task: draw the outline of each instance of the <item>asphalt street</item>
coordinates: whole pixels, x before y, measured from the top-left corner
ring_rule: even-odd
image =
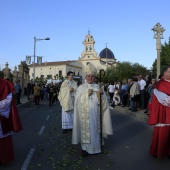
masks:
[[[111,112],[114,134],[105,139],[105,145],[102,149],[102,154],[91,155],[87,157],[82,157],[80,152],[81,148],[80,145],[71,145],[71,132],[62,135],[61,122],[61,108],[58,101],[53,107],[48,107],[48,101],[41,101],[40,108],[35,108],[33,102],[27,103],[19,107],[20,116],[23,124],[24,130],[13,135],[13,141],[15,153],[15,160],[8,164],[0,167],[0,170],[52,170],[56,169],[61,170],[79,170],[77,169],[86,170],[157,170],[170,170],[170,159],[166,158],[162,159],[158,159],[149,155],[149,149],[152,137],[153,127],[148,126],[146,122],[148,118],[141,112],[135,113],[135,114],[127,110],[127,108],[115,107]]]

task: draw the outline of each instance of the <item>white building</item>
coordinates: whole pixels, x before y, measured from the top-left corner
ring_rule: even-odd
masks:
[[[75,75],[82,75],[82,64],[79,62],[75,60],[69,60],[67,61],[50,62],[45,62],[40,65],[36,64],[35,65],[35,77],[41,77],[41,76],[45,77],[49,77],[53,78],[58,74],[60,76],[66,76],[68,71],[70,71],[74,72]],[[32,80],[33,76],[33,64],[31,64],[30,66],[29,64],[30,72],[30,77]]]

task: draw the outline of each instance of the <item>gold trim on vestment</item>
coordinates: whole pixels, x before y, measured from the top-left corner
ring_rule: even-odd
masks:
[[[82,119],[82,143],[90,143],[90,121],[89,116],[88,101],[88,93],[86,90],[82,92],[81,99]]]
[[[90,143],[90,123],[89,110],[88,103],[89,99],[88,90],[84,90],[82,93],[81,98],[81,106],[82,122],[82,143]],[[98,123],[98,128],[97,133],[100,133],[100,106],[99,108],[100,104],[100,96],[99,90],[98,92],[93,92],[96,93],[98,100],[99,105],[98,106],[98,121],[97,119]],[[101,97],[102,97],[101,102],[102,100],[102,114],[107,108],[107,103],[106,99],[102,96]]]

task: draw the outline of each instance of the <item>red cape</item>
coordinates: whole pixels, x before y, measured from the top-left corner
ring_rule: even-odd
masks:
[[[23,129],[20,119],[19,114],[15,101],[14,97],[14,93],[15,91],[14,86],[10,81],[6,80],[0,78],[0,101],[5,99],[6,98],[8,94],[12,93],[12,105],[10,113],[9,118],[6,118],[0,115],[1,124],[2,128],[3,134],[5,134],[11,131],[17,132]]]
[[[170,107],[165,106],[158,102],[157,97],[153,94],[151,103],[148,104],[149,111],[150,111],[149,113],[148,124],[153,125],[160,123],[169,124],[170,124]],[[170,95],[170,82],[164,80],[166,79],[162,78],[161,80],[157,82],[154,88],[155,88],[160,91],[167,94],[168,95]]]

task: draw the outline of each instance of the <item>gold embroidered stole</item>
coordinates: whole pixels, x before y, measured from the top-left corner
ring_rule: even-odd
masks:
[[[81,99],[81,106],[82,122],[82,143],[90,143],[90,120],[89,113],[88,100],[89,102],[88,90],[84,90],[82,93],[81,97],[80,101]],[[99,108],[100,104],[100,95],[99,91],[93,93],[96,93],[98,100],[98,119],[97,117],[98,125],[98,132],[99,134],[101,130],[100,129],[100,106]],[[102,97],[101,102],[102,100],[102,113],[106,110],[107,106],[107,102],[105,98],[106,97],[101,96]]]

